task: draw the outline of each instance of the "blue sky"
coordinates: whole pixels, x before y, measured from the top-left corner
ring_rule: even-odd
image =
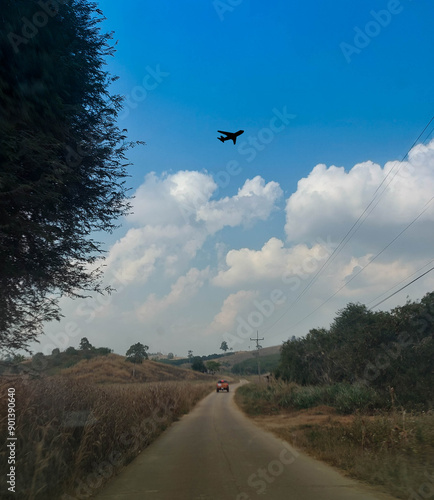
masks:
[[[128,130],[129,139],[148,143],[130,151],[129,184],[135,197],[134,212],[114,235],[107,237],[107,283],[123,284],[104,304],[63,301],[65,318],[59,323],[49,325],[38,349],[77,344],[84,335],[95,345],[111,347],[122,354],[137,340],[147,344],[151,351],[204,354],[218,351],[222,340],[233,339],[233,349],[249,349],[249,336],[236,333],[250,328],[266,337],[263,345],[275,345],[293,335],[305,335],[311,327],[330,325],[336,311],[350,301],[367,303],[424,266],[431,259],[433,210],[431,206],[401,239],[332,299],[293,330],[289,327],[313,312],[359,270],[422,210],[434,187],[434,147],[429,127],[407,164],[389,163],[401,160],[433,115],[434,6],[428,0],[264,2],[258,0],[112,1],[98,2],[107,19],[103,25],[118,41],[115,57],[108,60],[108,71],[120,77],[111,90],[127,97],[118,125]],[[306,292],[302,291],[371,200],[376,189],[391,169],[396,175],[373,212],[347,246]],[[384,304],[385,310],[405,301],[407,294],[413,301],[434,288],[430,275]],[[246,130],[236,144],[217,142],[217,130]]]

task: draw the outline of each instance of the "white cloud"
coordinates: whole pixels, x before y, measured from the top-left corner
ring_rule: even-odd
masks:
[[[297,191],[288,198],[286,206],[286,221],[285,230],[289,241],[309,240],[320,234],[342,234],[346,224],[348,228],[360,217],[375,195],[375,200],[370,208],[375,208],[364,224],[374,228],[382,228],[386,225],[395,226],[409,222],[420,213],[423,207],[433,196],[434,188],[434,140],[428,146],[418,145],[410,152],[408,162],[387,162],[383,168],[369,161],[355,165],[348,173],[341,167],[332,166],[328,168],[322,164],[316,166],[306,178],[301,179],[298,183]],[[434,220],[434,210],[430,209],[424,214],[421,220]],[[387,185],[391,181],[377,207],[378,196]],[[385,181],[380,190],[376,192],[382,181]]]
[[[134,195],[134,214],[127,219],[123,237],[111,248],[106,263],[106,278],[118,290],[106,300],[75,302],[63,308],[69,314],[62,323],[50,326],[55,338],[64,339],[72,332],[77,332],[70,345],[78,345],[79,338],[86,335],[93,345],[105,345],[123,354],[135,342],[144,340],[154,351],[159,349],[186,354],[189,348],[202,355],[216,351],[227,332],[236,337],[235,348],[245,348],[256,328],[266,339],[264,345],[275,345],[292,335],[305,335],[310,328],[328,326],[338,310],[351,301],[368,304],[398,288],[428,268],[427,262],[432,259],[434,204],[395,242],[369,264],[423,209],[434,193],[434,141],[427,146],[419,145],[411,151],[407,162],[389,162],[382,166],[366,161],[346,171],[342,168],[318,165],[299,183],[296,191],[286,201],[286,241],[282,241],[278,217],[273,218],[273,224],[252,224],[269,219],[283,193],[277,181],[266,182],[259,176],[245,180],[234,196],[217,198],[217,185],[209,173],[183,170],[172,174],[149,174]],[[345,246],[316,274],[369,203],[383,179],[383,187],[392,180],[372,213]],[[380,306],[388,309],[404,302],[408,292],[412,301],[434,288],[434,273],[431,273]],[[272,301],[274,290],[280,291],[286,299],[279,304]],[[243,231],[220,231],[226,227],[243,227]]]
[[[145,181],[136,191],[133,203],[133,214],[126,220],[135,226],[127,231],[125,236],[113,246],[106,261],[107,273],[118,276],[123,282],[146,282],[159,266],[164,267],[165,276],[173,276],[182,272],[202,247],[207,238],[226,226],[252,225],[255,220],[266,220],[275,208],[277,200],[281,197],[282,191],[276,182],[266,183],[259,175],[250,181],[248,178],[235,196],[209,201],[217,186],[210,174],[193,171],[180,171],[174,174],[158,176],[153,173],[146,176]]]
[[[164,312],[170,307],[175,305],[184,304],[194,297],[198,291],[209,277],[209,267],[203,270],[199,270],[195,268],[190,269],[184,276],[180,276],[177,280],[171,287],[170,293],[160,299],[154,294],[150,294],[146,301],[137,311],[138,318],[142,321],[146,321],[150,320]]]
[[[150,225],[154,226],[169,225],[182,225],[188,222],[191,215],[196,213],[197,209],[207,202],[211,197],[213,192],[217,189],[217,185],[210,174],[194,171],[179,171],[174,174],[157,176],[154,172],[147,175],[144,182],[135,192],[133,203],[133,213],[128,218],[129,222],[139,226]]]
[[[255,290],[242,290],[229,295],[223,302],[220,312],[215,316],[206,333],[209,334],[228,332],[234,328],[236,317],[251,310],[253,301],[259,297],[259,292]]]
[[[212,201],[199,207],[197,214],[197,220],[205,221],[209,232],[213,233],[221,229],[225,226],[249,225],[255,220],[266,220],[275,209],[277,200],[282,196],[282,191],[278,183],[272,181],[266,184],[264,180],[259,175],[250,180],[246,180],[245,184],[238,191],[237,195],[231,198],[227,197],[216,201]]]
[[[261,250],[253,250],[246,248],[238,250],[232,250],[227,253],[226,262],[228,269],[220,271],[213,280],[213,284],[223,287],[232,287],[241,286],[247,283],[265,283],[271,280],[283,283],[291,275],[298,275],[311,274],[319,269],[320,265],[331,253],[334,247],[330,242],[323,241],[319,242],[311,248],[303,244],[286,249],[282,241],[273,237],[265,243]]]
[[[156,260],[161,256],[164,250],[163,246],[158,247],[154,244],[146,245],[142,230],[133,228],[127,232],[125,236],[113,246],[105,263],[114,275],[123,283],[130,283],[134,281],[142,282],[146,282],[155,269]]]

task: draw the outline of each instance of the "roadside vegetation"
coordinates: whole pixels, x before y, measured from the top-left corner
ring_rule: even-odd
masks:
[[[236,399],[245,412],[286,440],[316,457],[342,469],[352,476],[384,488],[395,497],[416,500],[431,497],[434,492],[434,371],[431,363],[434,358],[434,292],[430,292],[419,302],[409,302],[388,312],[374,312],[361,304],[350,304],[339,312],[329,329],[313,329],[303,338],[292,338],[283,344],[278,368],[268,383],[244,385],[237,390]]]
[[[329,385],[342,383],[363,385],[371,387],[385,400],[389,400],[389,391],[393,388],[396,403],[407,409],[416,410],[427,410],[433,407],[434,397],[434,372],[432,363],[434,358],[434,291],[425,295],[420,302],[409,302],[388,312],[384,311],[374,312],[362,304],[350,304],[340,311],[328,329],[320,328],[313,329],[303,338],[293,338],[282,344],[280,365],[275,374],[281,379],[303,385]]]
[[[305,386],[279,381],[274,381],[268,384],[246,384],[237,390],[236,401],[246,413],[284,439],[300,449],[343,470],[353,477],[384,488],[398,498],[407,499],[430,480],[434,484],[434,412],[409,412],[394,405],[392,397],[385,402],[373,388],[340,384],[328,386]],[[414,500],[429,497],[413,496]],[[272,415],[277,418],[264,417]]]
[[[14,498],[45,499],[58,499],[67,500],[88,498],[120,469],[131,461],[174,421],[187,412],[202,398],[214,389],[214,383],[178,381],[129,384],[97,384],[72,377],[46,377],[39,379],[11,378],[0,381],[1,394],[7,394],[8,387],[14,387],[16,396],[16,414],[17,456],[16,469],[20,473]],[[0,434],[2,441],[6,443],[7,429],[7,419],[4,415],[0,421]],[[6,450],[1,450],[0,455],[2,463],[6,461]]]

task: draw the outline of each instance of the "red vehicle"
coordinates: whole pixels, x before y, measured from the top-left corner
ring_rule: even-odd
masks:
[[[227,381],[222,379],[218,381],[217,384],[216,392],[219,392],[225,390],[228,392],[229,392],[229,385]]]

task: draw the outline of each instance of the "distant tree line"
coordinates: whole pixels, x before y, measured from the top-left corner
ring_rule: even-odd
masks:
[[[242,375],[256,375],[258,372],[258,364],[256,356],[242,361],[233,365],[231,371],[232,373]],[[279,364],[280,358],[280,354],[279,353],[275,354],[267,355],[259,357],[261,374],[274,371]],[[257,354],[256,350],[253,354]]]
[[[234,354],[232,351],[231,353],[221,354],[215,354],[200,356],[195,356],[191,355],[190,357],[177,359],[159,359],[156,361],[176,366],[180,366],[187,363],[191,363],[194,358],[199,358],[203,362],[217,359],[229,356]]]
[[[382,394],[389,396],[392,390],[397,403],[404,405],[421,405],[427,407],[434,407],[434,292],[429,292],[418,302],[408,302],[403,306],[397,307],[389,312],[369,310],[365,305],[352,303],[339,311],[329,329],[322,328],[310,330],[306,337],[286,341],[282,346],[280,365],[275,374],[282,379],[304,385],[332,384],[343,382],[364,384],[372,387]]]

